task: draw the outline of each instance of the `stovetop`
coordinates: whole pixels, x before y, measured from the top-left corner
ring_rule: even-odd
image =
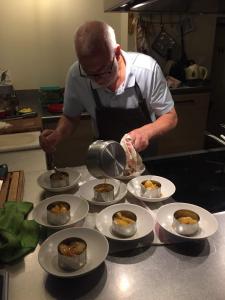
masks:
[[[205,151],[201,153],[187,154],[176,157],[164,158],[152,160],[145,163],[147,169],[150,174],[166,177],[174,183],[176,187],[176,191],[173,197],[177,202],[185,202],[194,204],[202,207],[213,213],[223,211],[225,211],[225,149],[221,147],[220,149],[216,149]]]

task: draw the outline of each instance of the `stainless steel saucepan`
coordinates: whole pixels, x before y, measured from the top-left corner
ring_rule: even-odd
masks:
[[[112,140],[107,141],[101,140],[97,140],[90,145],[88,150],[87,159],[87,167],[92,176],[98,178],[113,177],[117,177],[122,175],[126,165],[126,155],[124,150],[121,145],[117,142]]]

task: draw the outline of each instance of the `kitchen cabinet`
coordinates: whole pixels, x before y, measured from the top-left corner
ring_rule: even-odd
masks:
[[[57,145],[56,151],[54,155],[54,161],[57,167],[68,167],[81,165],[86,163],[86,157],[89,145],[93,142],[94,137],[93,134],[92,125],[90,117],[85,115],[86,116],[82,116],[78,127],[70,138],[65,139],[61,143]],[[43,118],[43,123],[44,129],[55,129],[58,122],[59,117],[57,118]],[[52,160],[51,155],[46,155],[47,165],[48,169],[51,169],[51,162]]]
[[[197,93],[179,94],[173,95],[175,106],[178,116],[178,124],[176,128],[167,134],[161,137],[158,142],[158,155],[161,155],[175,153],[189,151],[199,150],[204,148],[204,131],[206,128],[207,119],[209,103],[210,94],[207,92],[200,92],[202,93]]]

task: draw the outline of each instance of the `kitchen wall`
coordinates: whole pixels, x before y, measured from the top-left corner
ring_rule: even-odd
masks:
[[[118,41],[126,51],[127,47],[127,14],[113,13],[104,13],[103,6],[103,0],[5,0],[1,0],[0,17],[0,68],[9,70],[12,78],[15,89],[35,89],[45,85],[55,85],[64,86],[64,82],[68,67],[74,62],[75,56],[73,46],[73,34],[78,25],[87,20],[91,20],[95,19],[102,20],[110,24],[115,30]]]
[[[189,30],[184,35],[184,46],[186,54],[188,59],[193,59],[199,64],[207,67],[210,75],[213,54],[214,46],[215,33],[216,23],[216,15],[193,15],[190,19]],[[161,19],[160,15],[151,15],[147,14],[142,14],[143,20],[147,22],[149,28],[148,30],[149,34],[148,41],[150,48],[150,55],[154,57],[163,68],[167,60],[161,56],[154,51],[151,46],[160,31],[160,23],[164,24],[164,28],[175,40],[180,48],[181,42],[181,36],[178,24],[182,18],[186,17],[181,15],[165,16],[165,14]],[[128,50],[135,50],[137,49],[135,32],[131,32],[128,36]],[[179,59],[180,52],[179,48],[177,52],[177,57],[173,57],[173,59]],[[139,16],[137,13],[135,16]]]

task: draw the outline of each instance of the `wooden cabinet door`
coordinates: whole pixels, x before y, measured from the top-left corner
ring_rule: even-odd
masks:
[[[203,149],[204,143],[204,131],[206,127],[207,118],[209,102],[209,93],[196,93],[194,94],[174,95],[175,106],[178,116],[178,124],[176,128],[167,134],[163,136],[159,139],[158,151],[158,155],[165,154],[175,153]]]

